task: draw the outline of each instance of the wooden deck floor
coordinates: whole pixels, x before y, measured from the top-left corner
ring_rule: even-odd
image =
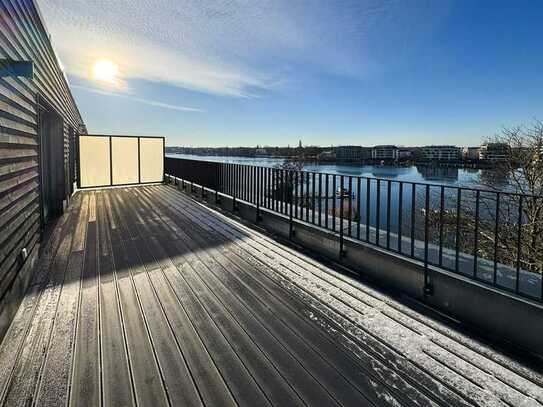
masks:
[[[446,406],[497,405],[542,406],[543,402],[543,377],[485,346],[411,310],[384,295],[195,202],[167,185],[80,192],[52,235],[51,248],[41,260],[32,285],[0,349],[0,405],[128,406],[197,405],[292,406],[441,405]]]

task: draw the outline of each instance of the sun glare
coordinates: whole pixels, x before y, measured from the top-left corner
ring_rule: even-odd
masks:
[[[92,78],[95,80],[108,83],[109,84],[116,84],[117,82],[119,71],[118,66],[113,62],[109,60],[103,59],[95,62],[92,68]]]

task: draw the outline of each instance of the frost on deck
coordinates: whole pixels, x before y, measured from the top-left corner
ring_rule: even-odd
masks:
[[[278,405],[543,406],[543,376],[485,345],[415,311],[380,292],[197,203],[167,185],[80,193],[52,235],[50,251],[42,258],[34,282],[0,348],[0,405]]]

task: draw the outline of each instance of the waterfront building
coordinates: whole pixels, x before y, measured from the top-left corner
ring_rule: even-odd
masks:
[[[463,147],[462,151],[462,155],[464,159],[469,160],[478,160],[479,158],[480,151],[480,147]]]
[[[506,160],[509,156],[511,152],[510,146],[505,143],[486,143],[480,146],[479,159],[483,160],[496,161],[502,161]]]
[[[394,145],[379,145],[373,147],[372,152],[372,159],[377,160],[397,160],[399,157],[399,148]]]
[[[360,161],[371,158],[371,149],[366,147],[348,145],[350,146],[339,146],[335,148],[335,153],[337,161]]]
[[[460,148],[452,145],[431,145],[429,146],[424,146],[421,150],[421,158],[425,161],[458,161],[460,158]]]

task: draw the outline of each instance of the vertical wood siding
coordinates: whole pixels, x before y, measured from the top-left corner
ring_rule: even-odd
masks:
[[[26,287],[21,287],[20,281],[28,281],[28,276],[21,276],[21,270],[28,270],[21,257],[21,250],[26,247],[29,254],[37,252],[40,234],[40,197],[38,120],[37,95],[44,98],[63,119],[64,163],[56,163],[52,165],[62,165],[66,176],[66,197],[69,193],[69,160],[70,154],[69,131],[70,125],[76,132],[82,120],[50,42],[49,37],[36,6],[32,0],[0,0],[0,58],[8,58],[16,60],[31,60],[34,64],[34,78],[30,80],[18,77],[8,77],[0,78],[0,339],[3,333],[2,327],[9,316],[3,315],[13,307],[13,302],[19,293],[14,293],[15,286],[19,292]]]

